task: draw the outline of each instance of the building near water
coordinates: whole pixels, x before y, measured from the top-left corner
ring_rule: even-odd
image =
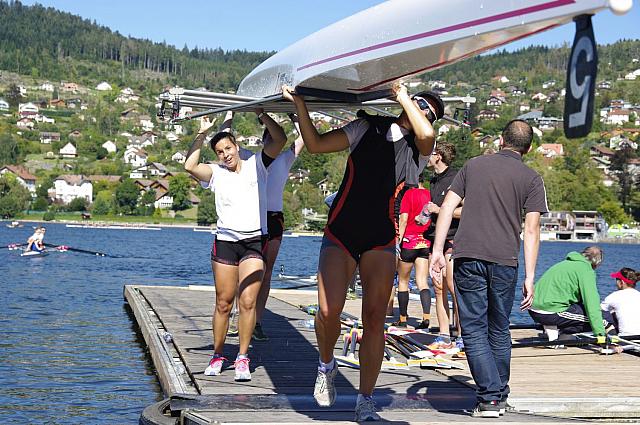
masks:
[[[594,211],[573,211],[575,218],[574,240],[587,240],[596,242],[607,236],[607,225],[601,213]]]
[[[49,190],[49,196],[54,199],[63,203],[66,204],[77,198],[84,198],[88,203],[92,203],[92,197],[93,187],[91,181],[83,175],[61,175],[55,179],[53,188]]]
[[[1,167],[0,168],[0,175],[10,174],[14,175],[17,181],[24,187],[29,190],[32,196],[35,196],[36,186],[36,177],[28,171],[25,167],[18,165],[6,165]]]

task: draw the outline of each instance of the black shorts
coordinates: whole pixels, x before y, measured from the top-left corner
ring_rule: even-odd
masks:
[[[211,260],[218,263],[237,266],[243,261],[250,258],[257,258],[264,261],[268,241],[265,235],[233,242],[215,239],[214,240],[211,252]]]
[[[451,255],[453,252],[453,240],[451,239],[446,239],[443,248],[443,254],[446,255]],[[429,252],[431,253],[433,252],[434,240],[435,239],[429,238],[427,239],[430,241],[430,245]]]
[[[268,239],[271,240],[277,239],[281,240],[284,230],[284,217],[282,211],[267,211],[267,219],[268,235]]]
[[[408,263],[413,263],[419,258],[429,259],[430,248],[426,247],[425,248],[411,249],[401,248],[400,255],[400,261]]]

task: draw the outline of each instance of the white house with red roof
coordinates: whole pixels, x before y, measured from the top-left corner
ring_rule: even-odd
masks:
[[[28,189],[31,194],[35,196],[36,186],[36,177],[28,171],[25,167],[18,165],[5,165],[0,168],[0,175],[10,174],[14,175],[17,181],[23,186]]]

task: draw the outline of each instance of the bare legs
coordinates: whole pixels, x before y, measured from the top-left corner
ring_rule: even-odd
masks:
[[[238,305],[240,313],[239,320],[239,335],[240,339],[239,354],[247,354],[252,333],[255,325],[256,315],[256,301],[264,272],[264,263],[261,259],[249,258],[241,262],[239,266],[228,265],[216,262],[211,262],[215,277],[216,303],[212,321],[214,344],[214,352],[222,355],[229,322],[229,316],[237,290],[238,292]]]
[[[274,265],[278,255],[281,243],[281,239],[271,239],[268,244],[267,248],[265,270],[257,300],[256,307],[256,322],[260,323],[263,315],[270,290],[270,286],[272,275]]]
[[[387,302],[389,298],[395,269],[395,254],[384,251],[371,250],[364,253],[360,261],[360,273],[363,291],[362,319],[365,327],[360,352],[360,393],[370,395],[373,391],[380,369],[384,348],[384,321]],[[340,248],[331,246],[323,248],[320,254],[318,278],[318,288],[319,310],[316,317],[316,331],[321,361],[328,364],[333,358],[334,347],[340,334],[340,316],[345,302],[347,287],[355,271],[356,263],[354,259]]]

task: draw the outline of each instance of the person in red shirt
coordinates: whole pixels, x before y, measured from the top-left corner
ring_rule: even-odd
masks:
[[[425,207],[431,200],[430,191],[422,187],[423,179],[421,174],[418,187],[408,189],[403,196],[400,207],[399,226],[400,260],[398,264],[398,290],[397,294],[399,307],[399,320],[393,324],[402,327],[407,327],[409,294],[409,281],[412,268],[415,266],[415,279],[419,290],[423,313],[422,319],[417,328],[422,329],[429,329],[431,301],[431,295],[427,280],[430,242],[425,235],[431,224],[430,214]]]

